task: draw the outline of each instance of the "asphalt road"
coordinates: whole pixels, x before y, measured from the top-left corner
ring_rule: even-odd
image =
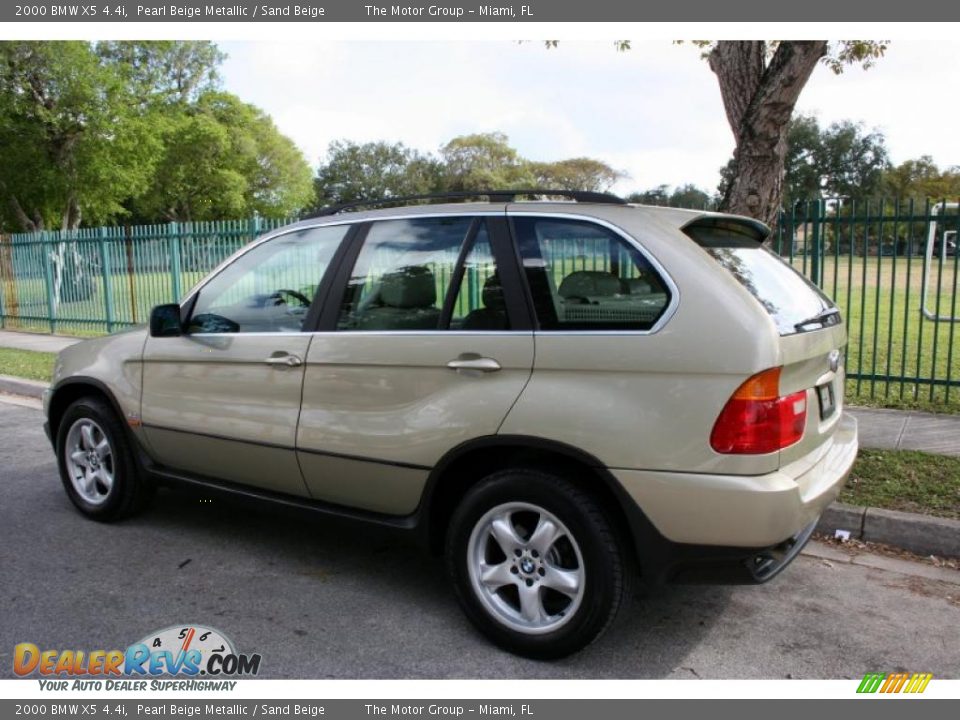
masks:
[[[0,676],[11,677],[14,644],[29,641],[47,649],[122,649],[156,629],[195,622],[219,629],[234,641],[239,651],[263,655],[261,676],[279,678],[860,678],[865,672],[926,671],[937,677],[960,677],[960,572],[865,555],[853,563],[830,546],[814,545],[773,583],[758,587],[671,587],[639,592],[604,638],[576,656],[554,663],[527,661],[497,650],[475,632],[458,609],[438,560],[363,528],[320,524],[270,511],[202,501],[201,496],[164,490],[145,514],[120,524],[104,525],[84,519],[72,508],[59,482],[52,452],[42,432],[40,410],[0,402]]]

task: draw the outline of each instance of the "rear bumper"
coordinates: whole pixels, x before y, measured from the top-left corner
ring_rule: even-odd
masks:
[[[840,492],[856,458],[858,446],[856,420],[847,414],[839,420],[832,439],[812,455],[761,476],[739,476],[620,470],[610,470],[631,500],[629,514],[638,553],[645,573],[659,581],[688,582],[766,582],[782,570],[797,555],[811,535],[821,514]]]

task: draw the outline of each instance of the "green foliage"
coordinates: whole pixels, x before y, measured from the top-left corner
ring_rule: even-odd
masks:
[[[612,185],[625,176],[625,174],[615,170],[602,161],[585,157],[581,157],[549,163],[530,163],[529,167],[534,176],[534,182],[537,187],[602,192],[609,190]]]
[[[280,133],[266,113],[232,95],[217,91],[219,65],[226,56],[211,42],[119,41],[94,44],[83,42],[12,42],[0,44],[0,182],[0,224],[7,229],[34,230],[113,222],[122,217],[143,222],[200,219],[258,214],[268,217],[290,216],[309,203],[313,195],[310,167],[294,144]]]
[[[114,66],[123,79],[132,85],[132,90],[144,103],[187,102],[195,101],[203,92],[217,88],[219,81],[218,67],[227,56],[213,43],[208,41],[106,41],[96,44],[96,52],[104,63]]]
[[[664,206],[691,209],[704,209],[711,208],[717,200],[691,182],[677,187],[672,190],[669,185],[663,184],[645,191],[633,193],[626,198],[629,202],[647,205]]]
[[[134,205],[141,215],[179,221],[235,217],[256,213],[266,217],[286,217],[294,214],[309,203],[313,194],[310,168],[293,142],[281,134],[267,115],[257,108],[228,93],[208,90],[183,112],[163,114],[164,153],[149,189]]]
[[[872,197],[880,192],[883,173],[890,165],[884,137],[879,131],[865,132],[862,124],[846,120],[831,124],[821,135],[821,147],[817,164],[820,175],[821,187],[825,195],[833,197]]]
[[[443,166],[443,182],[445,189],[454,191],[499,188],[524,187],[534,185],[536,179],[530,164],[522,159],[514,148],[510,147],[507,136],[500,132],[493,132],[461,136],[450,141],[439,150]]]
[[[337,140],[329,145],[326,159],[317,172],[315,183],[317,208],[330,205],[353,202],[364,199],[423,194],[438,190],[441,182],[441,168],[436,160],[398,143],[382,141],[362,144],[346,140]]]
[[[877,60],[883,57],[890,43],[890,40],[877,41],[848,40],[831,43],[827,56],[821,61],[836,74],[841,74],[847,66],[859,65],[865,70],[871,68]]]
[[[316,176],[317,207],[375,198],[383,198],[439,192],[535,187],[575,190],[605,191],[623,175],[601,161],[590,158],[575,158],[551,162],[534,162],[522,158],[504,133],[494,132],[456,137],[442,146],[438,157],[418,152],[399,143],[373,142],[363,144],[342,140],[331,143],[327,155]]]
[[[161,147],[146,117],[137,111],[131,93],[114,67],[101,63],[93,48],[85,42],[21,42],[0,43],[0,148],[0,191],[5,195],[2,210],[9,225],[31,230],[54,226],[75,228],[83,218],[93,222],[107,221],[123,212],[122,201],[145,188]]]
[[[923,201],[929,199],[935,202],[946,199],[953,201],[960,197],[960,167],[953,167],[943,170],[938,167],[930,156],[923,156],[917,159],[908,160],[895,167],[888,168],[882,177],[884,191],[901,200],[913,199]]]

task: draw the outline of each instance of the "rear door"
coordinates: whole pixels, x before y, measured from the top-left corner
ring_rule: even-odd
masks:
[[[778,256],[762,245],[766,232],[748,220],[712,216],[700,219],[686,226],[683,230],[753,296],[769,315],[778,332],[781,364],[780,393],[784,395],[807,391],[807,419],[803,439],[780,452],[780,461],[782,465],[812,454],[814,460],[818,450],[825,451],[842,413],[844,386],[844,352],[846,345],[846,331],[839,309],[820,289]]]
[[[417,508],[430,469],[452,448],[475,437],[495,434],[530,376],[533,360],[533,339],[518,283],[519,273],[501,210],[499,216],[454,215],[377,220],[364,229],[334,286],[307,356],[302,408],[297,438],[298,456],[310,494],[319,500],[394,515],[410,514]]]
[[[319,289],[349,226],[344,225],[291,232],[268,240],[240,256],[210,279],[191,299],[185,333],[181,337],[149,338],[144,351],[142,415],[144,430],[156,460],[168,468],[296,495],[307,495],[294,450],[305,362],[311,336],[303,327],[318,310]]]

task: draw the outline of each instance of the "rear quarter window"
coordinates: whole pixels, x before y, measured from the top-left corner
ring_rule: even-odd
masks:
[[[683,231],[753,296],[772,318],[781,336],[827,327],[840,323],[840,314],[833,302],[814,284],[762,244],[764,237],[755,226],[733,220],[711,219],[702,223],[697,221],[685,227]]]

